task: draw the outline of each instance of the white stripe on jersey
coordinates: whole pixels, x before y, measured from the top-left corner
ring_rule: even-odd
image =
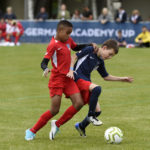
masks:
[[[78,60],[75,70],[76,72],[77,70],[83,62],[87,57],[89,54],[86,55]]]
[[[93,70],[97,70],[99,66],[95,66]]]
[[[55,51],[52,57],[53,59],[52,60],[56,68],[57,66],[57,58],[56,51]]]

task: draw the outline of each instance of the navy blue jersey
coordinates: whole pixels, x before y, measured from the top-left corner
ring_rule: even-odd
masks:
[[[77,53],[76,54],[78,59],[75,65],[74,64],[74,68],[75,74],[74,72],[75,80],[76,81],[81,78],[82,79],[86,80],[87,81],[91,81],[91,73],[93,70],[97,70],[99,74],[103,77],[109,76],[108,75],[108,74],[105,68],[105,65],[103,59],[99,58],[94,52],[94,50],[92,46],[88,46],[90,47],[87,47],[83,49]]]
[[[123,37],[116,37],[116,40],[121,43],[125,41],[125,38]]]

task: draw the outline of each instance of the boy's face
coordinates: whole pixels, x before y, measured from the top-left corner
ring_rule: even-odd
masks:
[[[115,57],[115,53],[114,49],[108,49],[107,46],[105,46],[101,48],[100,55],[103,60],[111,59],[114,55]]]
[[[142,32],[146,32],[147,30],[146,26],[145,28],[144,26],[142,29]]]
[[[120,32],[118,32],[118,36],[121,37],[122,37],[122,33]]]
[[[58,35],[59,38],[61,42],[65,42],[69,39],[70,35],[72,32],[72,27],[63,27],[57,31]]]

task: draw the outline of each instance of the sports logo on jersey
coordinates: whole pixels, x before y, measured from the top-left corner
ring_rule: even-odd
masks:
[[[99,66],[95,66],[93,69],[93,70],[97,70]]]
[[[47,52],[44,54],[47,55],[49,53]]]
[[[94,59],[91,55],[90,58],[90,59]]]
[[[63,48],[60,47],[56,50],[61,50]]]
[[[67,48],[70,50],[71,49],[69,44],[66,44]]]

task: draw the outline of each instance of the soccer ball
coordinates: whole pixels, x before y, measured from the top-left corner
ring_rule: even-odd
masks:
[[[108,144],[109,143],[114,144],[118,144],[122,142],[123,138],[123,132],[117,127],[111,127],[107,129],[104,134],[104,137]]]

